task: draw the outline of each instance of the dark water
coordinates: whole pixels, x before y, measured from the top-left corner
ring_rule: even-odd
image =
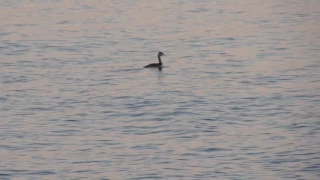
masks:
[[[100,0],[82,1],[29,1],[3,0],[0,5],[0,76],[1,80],[0,107],[0,179],[214,179],[309,179],[320,179],[320,26],[320,0],[301,1],[297,0],[244,1],[193,1],[189,0],[167,1],[104,1]],[[162,71],[140,68],[147,64],[157,62],[156,56],[158,51],[162,51],[167,55],[163,57],[165,67]]]

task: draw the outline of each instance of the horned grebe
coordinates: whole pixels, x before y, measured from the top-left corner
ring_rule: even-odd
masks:
[[[160,53],[159,51],[158,56],[159,63],[153,63],[143,67],[146,68],[159,68],[159,71],[161,69],[163,64],[162,64],[161,60],[161,56],[165,55],[161,52]]]

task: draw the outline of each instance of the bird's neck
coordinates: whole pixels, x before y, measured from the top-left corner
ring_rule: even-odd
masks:
[[[163,65],[162,64],[161,57],[159,56],[158,55],[159,64]]]

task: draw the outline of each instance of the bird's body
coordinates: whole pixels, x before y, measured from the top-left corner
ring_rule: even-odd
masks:
[[[161,69],[163,64],[162,65],[161,56],[165,55],[161,52],[160,53],[159,51],[158,56],[159,63],[153,63],[143,67],[146,68],[157,68]]]
[[[162,63],[154,63],[150,64],[146,66],[143,67],[145,68],[158,68],[162,66]]]

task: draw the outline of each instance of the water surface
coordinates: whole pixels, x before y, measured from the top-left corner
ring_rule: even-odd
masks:
[[[1,156],[0,179],[185,179],[320,179],[320,172],[320,70],[320,23],[320,0],[300,1],[296,0],[264,1],[190,1],[186,0],[174,1],[103,1],[99,0],[83,1],[29,1],[3,0],[0,6],[0,76],[1,80],[0,101],[0,152]],[[165,52],[163,59],[165,67],[162,71],[141,68],[147,64],[157,62],[157,51]]]

